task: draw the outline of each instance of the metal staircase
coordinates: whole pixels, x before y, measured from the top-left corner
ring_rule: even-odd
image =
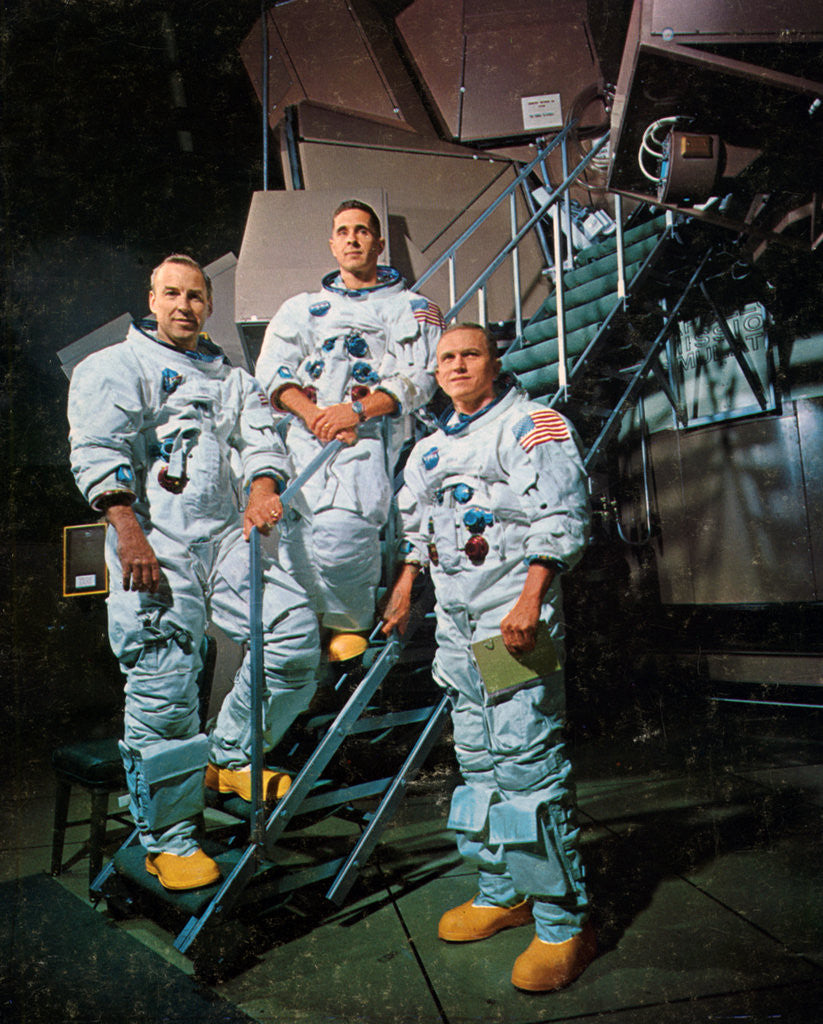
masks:
[[[263,754],[262,566],[259,535],[253,529],[251,539],[250,649],[253,717],[251,802],[207,792],[207,804],[230,819],[230,824],[208,830],[201,846],[221,866],[222,882],[183,894],[168,892],[144,869],[145,854],[135,829],[89,887],[92,901],[104,900],[115,917],[143,914],[164,920],[175,934],[174,947],[192,958],[200,974],[211,976],[231,962],[235,949],[227,937],[243,908],[253,908],[255,915],[286,906],[296,892],[329,883],[323,896],[337,906],[341,905],[413,780],[443,731],[450,712],[450,700],[434,689],[429,672],[432,637],[416,648],[409,643],[429,617],[434,598],[429,586],[418,591],[405,637],[381,637],[379,625],[371,635],[361,668],[324,685],[307,713],[301,715],[271,755],[276,765]],[[269,811],[262,794],[263,761],[294,776],[290,791]],[[285,490],[281,499],[286,506],[308,477],[342,446],[333,441]],[[330,830],[318,824],[333,816],[343,826]],[[421,696],[431,702],[420,706]]]

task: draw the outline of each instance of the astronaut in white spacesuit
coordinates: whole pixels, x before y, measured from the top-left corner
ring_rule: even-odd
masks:
[[[331,632],[329,661],[345,661],[361,654],[367,644],[362,634],[371,627],[380,568],[380,531],[389,515],[395,462],[405,435],[407,415],[425,404],[435,390],[434,371],[435,347],[444,323],[437,305],[408,290],[396,269],[377,264],[384,247],[379,221],[371,207],[354,199],[342,203],[333,215],[330,248],[340,268],[323,279],[321,292],[298,294],[285,302],[268,325],[255,372],[275,408],[294,413],[286,442],[299,472],[332,439],[339,438],[347,444],[302,488],[311,514],[285,524],[279,545],[284,566],[296,574],[310,594],[323,626]]]
[[[574,819],[574,795],[562,735],[564,715],[563,634],[560,576],[578,561],[588,540],[589,518],[586,478],[573,430],[559,413],[529,400],[510,380],[498,379],[499,363],[487,333],[477,325],[458,325],[445,330],[437,349],[437,381],[454,405],[442,417],[437,431],[414,446],[404,470],[404,485],[398,496],[402,566],[384,612],[384,632],[406,629],[413,580],[422,567],[429,566],[437,600],[437,650],[433,670],[436,681],[452,693],[455,749],[464,784],[454,791],[448,825],[457,832],[459,850],[479,866],[479,893],[472,900],[445,913],[439,923],[439,938],[454,942],[478,940],[534,920],[536,937],[515,963],[511,982],[528,991],[548,991],[568,985],[591,962],[595,949]],[[487,662],[482,676],[477,662],[496,645],[504,660]]]
[[[90,355],[74,369],[69,396],[71,459],[77,483],[90,504],[107,516],[107,562],[112,582],[108,605],[110,643],[126,676],[125,729],[121,746],[133,812],[146,853],[146,870],[168,889],[190,889],[218,881],[219,867],[200,847],[195,834],[206,786],[250,800],[251,727],[249,657],[245,657],[209,738],[199,732],[197,680],[202,666],[201,645],[209,617],[238,643],[249,639],[249,535],[253,526],[266,535],[283,514],[278,492],[287,477],[289,461],[275,432],[267,400],[251,374],[229,365],[222,352],[200,333],[211,310],[211,285],[200,267],[187,256],[168,257],[153,273],[149,302],[157,328],[131,327],[125,341]],[[317,623],[305,593],[274,561],[266,560],[263,606],[265,692],[264,744],[270,750],[312,698],[319,653]],[[287,775],[266,770],[263,789],[268,800],[282,796],[291,782]],[[248,499],[241,515],[238,500],[241,486],[248,486]]]

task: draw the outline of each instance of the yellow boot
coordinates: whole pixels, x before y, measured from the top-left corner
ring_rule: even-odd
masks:
[[[549,943],[535,937],[526,951],[516,959],[511,979],[514,986],[527,991],[538,992],[558,990],[568,985],[582,973],[596,956],[596,939],[594,929],[590,923],[586,923],[581,932],[563,943]]]
[[[328,649],[328,660],[333,663],[346,662],[361,656],[367,648],[368,644],[367,640],[362,634],[346,632],[337,632],[330,638]]]
[[[533,922],[530,904],[526,900],[510,908],[491,906],[476,906],[472,899],[465,903],[448,911],[441,917],[438,928],[438,935],[441,940],[452,942],[462,942],[475,941],[489,937],[506,928],[515,927]]]
[[[173,891],[184,891],[210,885],[220,880],[221,874],[218,865],[199,848],[191,854],[183,856],[168,853],[148,854],[144,864],[148,873],[156,877],[165,889]]]
[[[210,789],[224,794],[233,793],[247,802],[251,802],[251,767],[234,770],[219,767],[209,762],[206,769],[205,786]],[[264,769],[263,774],[263,793],[265,802],[272,802],[285,796],[291,785],[291,778],[287,774]]]

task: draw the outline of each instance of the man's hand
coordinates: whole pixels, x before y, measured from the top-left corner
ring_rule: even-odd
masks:
[[[410,615],[412,585],[419,571],[418,565],[404,564],[400,571],[382,612],[383,624],[380,631],[387,636],[396,628],[399,634],[403,635],[407,629]]]
[[[533,650],[536,644],[536,633],[539,620],[540,604],[528,601],[524,601],[522,595],[517,602],[501,622],[501,632],[507,650],[512,654],[524,654]]]
[[[160,580],[160,568],[158,560],[141,527],[130,505],[111,505],[106,512],[107,521],[116,529],[118,556],[121,564],[123,589],[136,591],[156,593]]]
[[[551,565],[534,561],[529,567],[525,583],[516,603],[501,622],[501,633],[507,650],[513,655],[529,653],[535,648],[542,601],[554,577],[554,570]]]
[[[343,403],[329,407],[318,407],[298,385],[288,385],[280,390],[278,397],[279,405],[300,418],[311,433],[321,441],[325,443],[335,438],[347,445],[353,445],[357,439],[357,425],[359,420],[351,405]],[[334,410],[345,410],[342,416]]]
[[[318,410],[318,415],[313,418],[313,422],[309,428],[320,441],[327,442],[338,437],[346,443],[353,443],[346,440],[343,434],[347,437],[352,436],[356,439],[356,430],[360,419],[350,403],[339,403]]]
[[[253,527],[257,528],[261,534],[268,535],[273,527],[282,518],[283,508],[279,497],[276,492],[274,479],[265,476],[256,478],[251,484],[248,501],[244,513],[244,538],[248,541]]]

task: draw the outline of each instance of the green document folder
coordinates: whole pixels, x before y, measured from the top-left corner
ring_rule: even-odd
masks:
[[[541,620],[537,629],[537,640],[535,648],[526,654],[513,655],[506,649],[501,633],[471,645],[480,673],[489,696],[496,699],[503,699],[517,691],[534,683],[538,679],[549,675],[559,670],[561,665],[555,646],[551,638],[548,624]]]

